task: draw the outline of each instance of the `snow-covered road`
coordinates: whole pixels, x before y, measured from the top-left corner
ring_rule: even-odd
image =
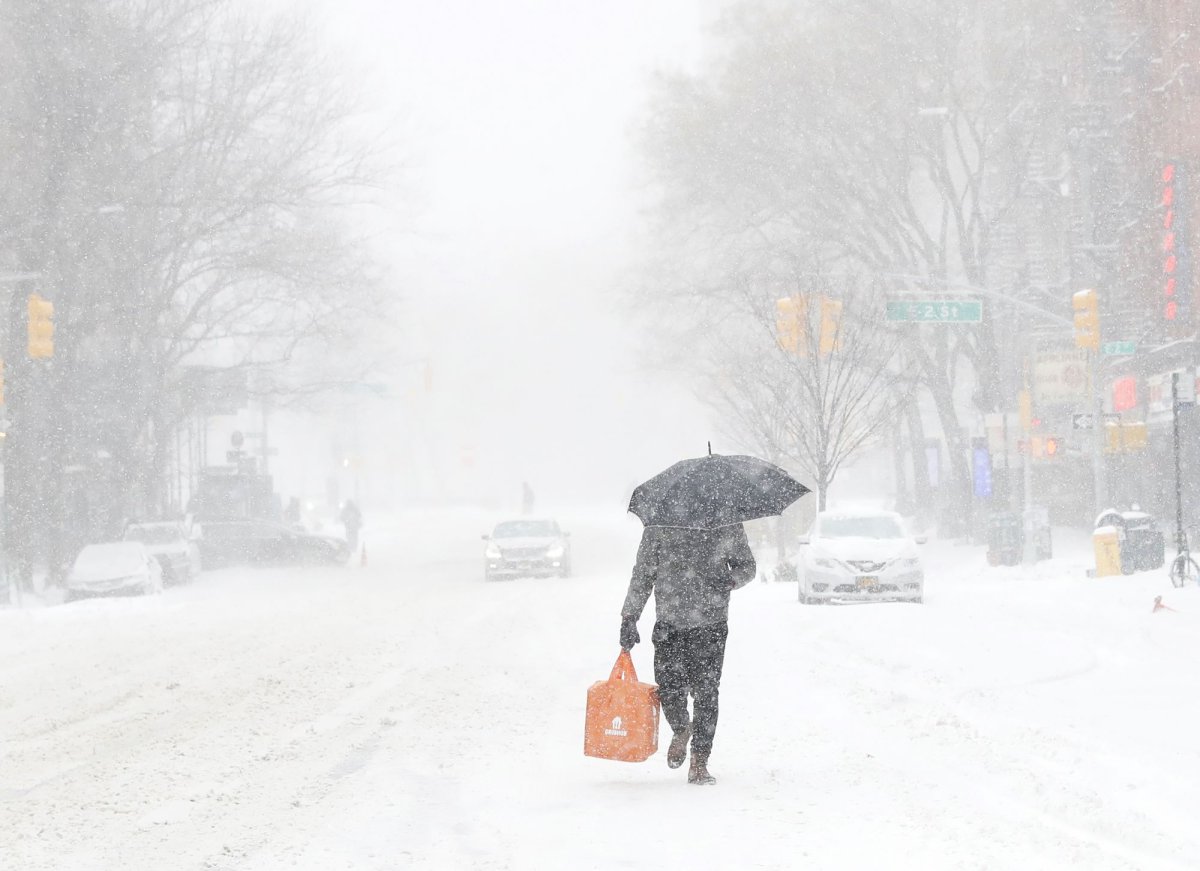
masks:
[[[292,571],[224,571],[155,598],[88,601],[59,607],[0,610],[0,869],[307,869],[994,868],[1200,868],[1200,748],[1200,590],[1171,591],[1163,574],[1089,581],[1080,554],[1041,564],[1034,573],[985,568],[981,550],[931,542],[925,606],[801,607],[792,584],[756,583],[735,595],[711,790],[691,787],[659,757],[639,766],[585,759],[581,754],[584,693],[616,657],[617,613],[640,528],[632,519],[573,518],[577,577],[484,584],[480,579],[480,516],[458,512],[403,519],[368,534],[370,566]],[[651,679],[648,643],[633,652],[644,679]],[[1176,611],[1150,612],[1159,593]]]

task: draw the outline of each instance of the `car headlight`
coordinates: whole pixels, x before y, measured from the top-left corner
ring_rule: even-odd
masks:
[[[823,558],[818,558],[814,560],[815,565],[819,567],[835,570],[839,568],[837,562],[831,559]]]
[[[546,556],[551,559],[560,559],[565,553],[565,547],[561,544],[551,545],[547,550]]]
[[[499,547],[494,543],[490,543],[485,550],[485,556],[490,559],[498,559],[502,557],[502,553]]]

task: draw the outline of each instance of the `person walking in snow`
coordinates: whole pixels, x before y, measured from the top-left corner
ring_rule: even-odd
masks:
[[[362,513],[352,500],[347,500],[340,515],[346,532],[347,542],[351,552],[357,549],[359,534],[362,524]]]
[[[655,597],[656,622],[651,637],[654,647],[654,668],[661,708],[674,733],[666,755],[669,768],[682,766],[691,740],[691,761],[687,782],[704,786],[717,781],[706,769],[717,726],[719,689],[728,630],[728,610],[731,591],[749,583],[756,576],[756,564],[742,523],[715,529],[691,529],[649,525],[644,529],[622,614],[619,645],[627,651],[641,640],[636,624],[652,592]],[[693,699],[693,716],[689,719],[688,694]]]
[[[300,525],[302,516],[300,503],[298,498],[292,496],[283,512],[283,519],[285,524],[294,528]]]

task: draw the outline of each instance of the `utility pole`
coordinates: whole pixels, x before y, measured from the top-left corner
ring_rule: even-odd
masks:
[[[268,474],[269,470],[270,443],[269,440],[269,423],[270,399],[268,395],[264,394],[260,401],[261,415],[261,438],[260,442],[262,466],[261,471],[264,476]]]
[[[1179,408],[1179,372],[1172,372],[1172,425],[1174,469],[1174,481],[1176,508],[1176,534],[1177,552],[1182,553],[1187,549],[1184,537],[1180,451]]]
[[[7,485],[9,457],[7,447],[7,431],[10,425],[6,413],[2,424],[6,434],[2,444],[3,450],[0,454],[0,578],[7,587],[10,603],[18,607],[22,605],[22,586],[24,579],[20,574],[11,572],[9,522]],[[0,272],[0,285],[44,280],[44,275],[40,272]],[[10,306],[15,305],[18,299],[15,294],[7,301]],[[10,337],[12,345],[19,341],[14,337]]]
[[[1090,394],[1093,438],[1093,454],[1092,458],[1093,474],[1094,515],[1098,516],[1107,506],[1107,489],[1104,458],[1105,426],[1103,420],[1099,363],[1101,352],[1101,333],[1098,309],[1098,295],[1094,289],[1085,289],[1073,293],[1072,300],[1075,346],[1086,351],[1088,362],[1088,389]]]
[[[1022,454],[1023,477],[1022,550],[1022,564],[1033,565],[1036,561],[1035,541],[1026,528],[1032,515],[1032,465],[1031,461],[1032,447],[1032,395],[1030,373],[1030,358],[1026,356],[1022,365],[1024,389],[1019,400],[1019,413],[1021,429],[1026,448]]]
[[[1099,367],[1099,351],[1093,350],[1088,352],[1089,360],[1089,381],[1092,403],[1093,454],[1092,458],[1094,487],[1095,517],[1108,507],[1106,471],[1104,452],[1107,429],[1103,419],[1102,394]]]

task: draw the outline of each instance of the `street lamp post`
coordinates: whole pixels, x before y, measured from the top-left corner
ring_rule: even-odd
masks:
[[[14,584],[9,574],[8,565],[8,538],[5,490],[5,475],[7,459],[3,451],[4,439],[0,437],[0,576],[8,590],[10,603],[18,607],[22,606],[20,582]],[[0,284],[14,284],[26,281],[34,281],[43,278],[42,272],[11,272],[0,274]],[[9,425],[6,417],[0,423],[6,433]]]

